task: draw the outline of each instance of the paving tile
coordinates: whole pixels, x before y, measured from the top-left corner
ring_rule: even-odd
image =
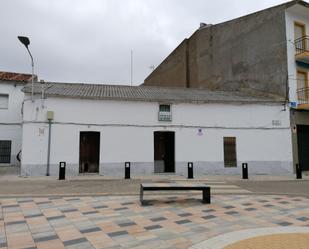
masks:
[[[162,226],[158,225],[151,225],[153,226],[149,226],[143,227],[147,230],[153,230],[162,228]]]
[[[105,205],[97,205],[99,206],[95,206],[92,208],[97,209],[104,209],[109,207]]]
[[[66,247],[79,244],[86,242],[87,242],[89,241],[85,238],[77,238],[79,239],[68,240],[63,242],[64,246]]]
[[[75,212],[79,210],[73,208],[71,209],[60,210],[64,213]]]
[[[102,231],[101,228],[97,227],[92,227],[94,228],[89,228],[80,230],[80,232],[84,234],[85,233],[90,233],[100,231]]]
[[[72,202],[76,201],[80,201],[80,198],[69,198],[71,199],[67,199],[67,201],[71,202],[74,201]]]
[[[217,217],[213,215],[210,215],[206,216],[200,217],[206,220],[217,218]]]
[[[181,220],[174,222],[178,224],[184,224],[192,222],[191,221],[187,219],[183,220]]]
[[[4,209],[15,208],[19,208],[19,205],[15,204],[16,205],[2,205],[3,210]]]
[[[297,220],[304,221],[304,222],[309,221],[309,218],[307,217],[299,217],[301,218],[297,218]]]
[[[230,215],[238,215],[239,213],[235,211],[228,211],[230,212],[225,212],[225,214]]]
[[[50,221],[61,219],[65,218],[65,216],[63,215],[58,215],[60,216],[47,217],[47,220]]]
[[[27,219],[32,218],[41,217],[44,215],[42,214],[35,214],[31,215],[26,215],[25,218]]]
[[[162,221],[167,219],[164,217],[157,217],[155,218],[151,218],[150,220],[154,222],[157,222]]]
[[[89,211],[87,212],[83,212],[84,215],[88,215],[100,213],[97,211]]]
[[[243,210],[250,211],[256,211],[258,209],[254,208],[247,208]]]
[[[266,204],[268,205],[264,205],[263,207],[274,207],[274,205],[270,204]]]
[[[193,216],[192,215],[191,213],[180,213],[182,214],[178,214],[178,216],[183,217]]]
[[[288,226],[293,224],[289,222],[288,222],[278,222],[277,224],[281,226]]]
[[[136,223],[134,222],[128,222],[124,223],[119,223],[118,225],[121,227],[127,227],[136,225]]]
[[[22,224],[26,224],[26,221],[24,220],[22,220],[20,221],[6,222],[5,225],[8,226],[18,225]]]
[[[126,231],[115,231],[117,232],[108,233],[107,235],[111,237],[114,237],[123,235],[127,235],[129,233]]]
[[[229,206],[225,206],[222,208],[228,209],[232,209],[236,207],[230,205]]]
[[[126,207],[121,207],[123,208],[117,208],[113,210],[115,211],[121,211],[129,209]]]
[[[38,205],[50,204],[53,202],[49,201],[40,201],[35,203]]]
[[[52,235],[48,236],[44,236],[42,237],[34,238],[34,242],[38,243],[39,242],[43,242],[53,240],[58,239],[58,236],[56,235]]]
[[[134,202],[126,202],[124,203],[120,204],[122,205],[134,205],[136,203]]]

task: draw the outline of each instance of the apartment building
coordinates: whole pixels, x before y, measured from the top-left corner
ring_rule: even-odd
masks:
[[[308,80],[309,60],[309,28],[309,3],[302,1],[292,1],[226,22],[213,25],[204,23],[190,38],[185,39],[144,81],[144,86],[164,86],[246,92],[256,96],[277,95],[284,98],[284,108],[290,112],[290,117],[293,151],[293,160],[294,166],[299,162],[305,170],[309,170],[309,90]]]

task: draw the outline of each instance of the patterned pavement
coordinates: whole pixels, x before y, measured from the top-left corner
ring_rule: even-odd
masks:
[[[309,226],[309,197],[242,195],[213,195],[211,205],[202,204],[200,200],[201,194],[161,195],[146,194],[145,199],[149,201],[147,206],[140,205],[138,196],[53,197],[37,198],[22,198],[0,199],[1,208],[0,217],[0,248],[18,248],[23,249],[46,248],[108,248],[112,249],[121,248],[187,248],[195,244],[218,235],[238,230],[261,227],[288,226]]]

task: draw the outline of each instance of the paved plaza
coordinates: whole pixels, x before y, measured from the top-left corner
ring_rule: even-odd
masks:
[[[270,248],[291,249],[308,248],[309,226],[309,210],[308,179],[297,181],[292,178],[278,177],[273,179],[256,177],[248,181],[241,180],[237,177],[212,177],[190,180],[183,177],[168,176],[146,177],[132,180],[112,179],[101,177],[82,177],[61,181],[51,177],[33,178],[7,177],[3,175],[0,182],[0,249],[71,248],[69,249],[106,248],[114,249],[119,248],[172,248],[211,249],[237,249],[248,248],[253,249]],[[202,191],[145,192],[146,205],[141,206],[139,200],[139,187],[141,182],[152,182],[205,183],[211,187],[212,201],[210,205],[201,203]],[[289,244],[292,240],[298,244]],[[275,241],[279,243],[276,248]]]
[[[1,206],[0,223],[0,248],[21,248],[25,249],[36,248],[182,248],[187,248],[216,236],[239,230],[266,227],[286,227],[290,226],[309,227],[309,197],[279,195],[230,195],[218,194],[213,196],[211,205],[202,204],[200,200],[200,193],[193,192],[188,194],[164,195],[158,195],[146,194],[147,206],[140,206],[138,196],[100,196],[64,197],[4,198],[0,199]]]

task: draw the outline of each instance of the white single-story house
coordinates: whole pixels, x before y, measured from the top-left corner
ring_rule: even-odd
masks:
[[[24,94],[21,90],[31,79],[32,76],[28,74],[15,73],[9,72],[2,72],[1,70],[0,75],[0,167],[5,166],[16,166],[20,165],[20,155],[22,144],[22,116],[21,109],[24,99]]]
[[[125,162],[131,162],[131,175],[163,173],[187,175],[187,162],[194,162],[194,174],[241,174],[241,162],[249,163],[249,174],[293,174],[293,161],[289,110],[284,108],[283,100],[274,96],[254,97],[240,92],[220,92],[197,89],[166,88],[141,86],[137,87],[110,85],[52,83],[34,84],[34,101],[25,101],[23,106],[22,159],[21,171],[23,175],[57,175],[59,171],[59,162],[66,162],[66,175],[76,175],[86,173],[96,173],[102,175],[123,176]],[[30,99],[31,85],[24,87],[25,99]]]

